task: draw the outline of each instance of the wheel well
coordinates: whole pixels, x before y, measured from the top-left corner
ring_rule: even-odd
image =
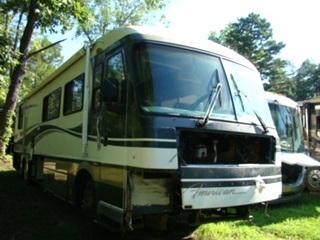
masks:
[[[21,173],[23,176],[26,171],[28,166],[27,165],[27,160],[25,156],[22,157],[21,168]]]
[[[17,171],[19,172],[21,168],[21,154],[14,152],[13,155],[13,166],[16,170]]]
[[[82,201],[84,196],[84,192],[85,186],[88,180],[92,179],[91,175],[88,171],[83,169],[78,172],[75,181],[75,205],[80,208],[82,207]]]

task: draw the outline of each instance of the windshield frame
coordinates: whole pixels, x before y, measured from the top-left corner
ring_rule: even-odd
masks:
[[[306,150],[304,148],[303,131],[303,127],[301,118],[301,114],[298,106],[294,107],[281,104],[276,100],[269,102],[270,111],[279,137],[282,152],[295,153],[302,153]]]
[[[142,62],[141,50],[138,51],[139,45],[161,47],[165,49],[169,49],[183,52],[184,51],[188,54],[193,54],[210,58],[215,59],[220,62],[219,81],[223,81],[221,94],[220,94],[216,105],[221,105],[221,96],[227,96],[228,106],[228,112],[225,114],[219,114],[215,106],[209,118],[211,120],[217,120],[242,122],[248,124],[262,125],[254,112],[256,110],[261,116],[261,111],[255,108],[255,106],[248,107],[250,114],[247,118],[240,118],[240,114],[236,113],[234,104],[235,104],[229,85],[231,81],[226,75],[225,65],[225,61],[232,62],[214,54],[206,51],[202,51],[198,49],[192,49],[192,48],[161,43],[157,43],[150,41],[142,41],[133,43],[134,77],[137,87],[137,96],[139,109],[143,115],[161,115],[174,116],[203,119],[208,109],[208,105],[210,102],[210,96],[206,100],[206,106],[201,110],[188,111],[187,109],[182,109],[168,108],[149,105],[151,106],[144,105],[143,101],[144,93],[141,89],[141,75],[137,72],[144,72],[138,69],[143,67],[138,64],[144,65],[136,62]],[[256,85],[260,84],[259,73],[256,69],[251,69],[236,62],[232,63],[238,65],[240,69],[246,69],[253,72],[255,77],[253,80]],[[269,120],[267,126],[273,126],[272,118],[269,111],[269,117],[266,118],[271,120],[271,125]],[[264,98],[262,101],[268,110],[267,102]],[[211,89],[217,85],[210,85],[209,89]],[[264,94],[262,87],[260,97]],[[263,113],[261,117],[264,117],[265,113]]]
[[[222,61],[229,81],[229,85],[235,109],[236,114],[236,118],[238,122],[257,124],[262,126],[265,131],[267,127],[275,128],[273,122],[268,105],[268,101],[264,96],[264,92],[263,85],[261,81],[260,74],[256,69],[249,68],[231,60],[223,59]]]

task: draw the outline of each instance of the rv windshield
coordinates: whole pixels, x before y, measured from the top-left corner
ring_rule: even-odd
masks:
[[[274,103],[269,103],[270,111],[280,139],[281,146],[281,150],[285,152],[292,152],[290,153],[299,152],[304,152],[304,147],[302,131],[302,125],[299,110],[296,108],[280,105],[276,102]]]
[[[264,104],[268,110],[267,102],[261,102],[261,96],[263,93],[258,73],[244,67],[238,64],[227,61],[222,63],[220,58],[203,53],[175,47],[145,43],[135,45],[134,52],[135,68],[141,107],[145,112],[150,113],[195,117],[203,119],[210,113],[209,118],[222,119],[254,123],[261,125],[253,111],[246,101],[243,109],[241,101],[234,99],[229,88],[230,76],[233,75],[234,79],[246,94],[254,94],[258,98],[253,100],[258,108],[260,116],[264,119],[271,119],[267,114],[269,110],[265,112]],[[220,89],[216,97],[213,93],[218,87]],[[224,66],[227,66],[227,75]],[[256,88],[253,85],[261,86]],[[213,97],[215,97],[214,104],[213,103]]]

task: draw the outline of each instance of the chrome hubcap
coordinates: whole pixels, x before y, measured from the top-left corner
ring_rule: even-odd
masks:
[[[318,169],[313,169],[315,170],[311,170],[308,175],[307,180],[308,178],[308,182],[312,187],[316,188],[319,188],[320,186],[320,170]]]

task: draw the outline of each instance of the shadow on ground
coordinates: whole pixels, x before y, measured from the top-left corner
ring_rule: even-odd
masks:
[[[74,206],[55,197],[49,192],[44,192],[41,186],[37,184],[26,184],[15,170],[7,170],[5,171],[0,171],[0,224],[1,240],[23,240],[27,239],[38,240],[91,240],[114,239],[134,240],[136,239],[161,240],[192,239],[188,237],[194,229],[178,226],[169,231],[159,234],[146,230],[140,230],[124,234],[120,233],[112,233],[101,227],[96,224],[87,222],[82,214],[77,211]]]

